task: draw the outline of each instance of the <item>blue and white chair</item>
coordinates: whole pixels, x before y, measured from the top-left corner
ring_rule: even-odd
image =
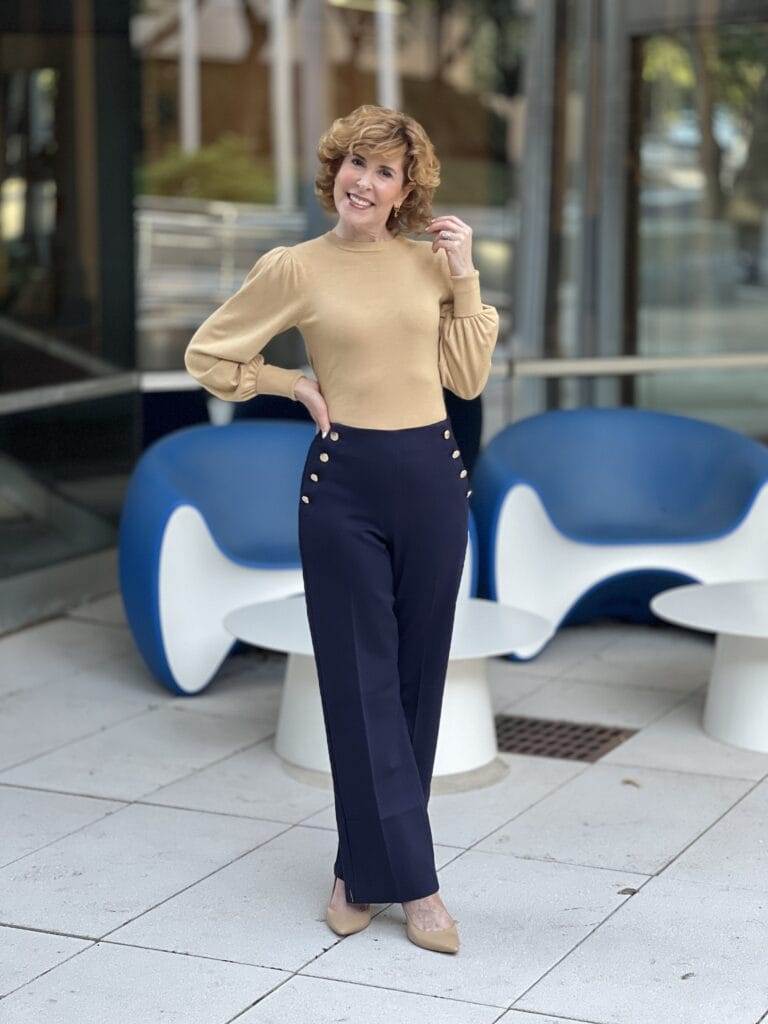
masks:
[[[233,423],[225,426],[200,425],[172,432],[146,449],[136,465],[126,494],[119,527],[119,578],[127,618],[138,648],[154,676],[176,694],[195,694],[206,687],[236,642],[221,623],[227,612],[241,605],[303,592],[296,514],[302,466],[315,432],[312,422],[263,420]]]
[[[472,477],[472,506],[479,534],[479,594],[542,615],[556,628],[605,616],[640,622],[659,622],[649,608],[649,601],[659,591],[680,584],[768,577],[768,448],[732,430],[684,416],[630,408],[585,408],[537,414],[505,427],[483,450]],[[544,644],[511,652],[513,659],[528,660],[543,648]]]
[[[314,422],[285,419],[245,419],[220,426],[200,425],[172,432],[151,445],[137,462],[126,494],[119,527],[119,581],[128,622],[143,659],[154,676],[175,694],[194,695],[205,689],[237,642],[222,624],[227,613],[243,605],[302,594],[304,587],[298,538],[298,503],[302,468],[315,432]],[[475,593],[478,578],[477,531],[470,519],[469,541],[460,592],[464,597]]]

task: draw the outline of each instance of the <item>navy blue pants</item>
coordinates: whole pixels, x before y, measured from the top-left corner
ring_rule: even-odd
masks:
[[[302,474],[298,520],[306,604],[318,676],[333,781],[338,839],[334,873],[344,880],[347,902],[402,902],[431,895],[439,889],[427,809],[456,604],[468,539],[468,479],[448,418],[427,425],[394,430],[361,428],[334,421],[326,438],[317,433],[308,451]]]

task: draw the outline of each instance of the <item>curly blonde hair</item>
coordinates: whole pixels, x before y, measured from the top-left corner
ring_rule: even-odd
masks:
[[[398,215],[392,208],[385,227],[395,234],[405,231],[422,232],[432,217],[432,197],[440,182],[440,164],[433,145],[422,125],[414,119],[398,110],[371,104],[363,104],[345,116],[335,119],[319,140],[317,154],[321,166],[314,180],[314,192],[323,208],[330,213],[336,211],[333,195],[334,183],[338,170],[346,155],[357,147],[381,154],[403,153],[404,186],[409,180],[414,186],[401,204]]]

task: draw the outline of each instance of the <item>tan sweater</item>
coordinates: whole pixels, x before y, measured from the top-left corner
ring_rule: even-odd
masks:
[[[295,398],[292,387],[303,374],[300,369],[284,369],[266,362],[262,352],[271,338],[294,325],[302,333],[308,358],[333,421],[354,426],[395,429],[428,424],[446,417],[443,386],[464,399],[480,394],[488,378],[499,325],[497,309],[482,302],[478,273],[452,277],[444,249],[433,253],[431,240],[419,241],[402,236],[377,242],[344,240],[332,231],[289,247],[278,246],[263,254],[249,271],[241,287],[203,322],[191,339],[185,353],[185,367],[209,392],[223,399],[241,401],[262,393]]]

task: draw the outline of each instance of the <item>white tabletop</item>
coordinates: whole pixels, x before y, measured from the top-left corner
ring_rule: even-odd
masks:
[[[540,643],[551,635],[553,625],[538,615],[482,598],[458,599],[450,655],[451,659],[468,659],[507,653],[519,647]],[[236,637],[250,644],[268,649],[310,656],[314,654],[306,611],[305,594],[300,594],[287,598],[251,604],[229,612],[223,620],[224,627]]]
[[[651,609],[660,617],[680,625],[711,632],[756,638],[768,638],[768,579],[751,580],[704,584],[692,584],[673,588],[656,595],[650,602]]]

